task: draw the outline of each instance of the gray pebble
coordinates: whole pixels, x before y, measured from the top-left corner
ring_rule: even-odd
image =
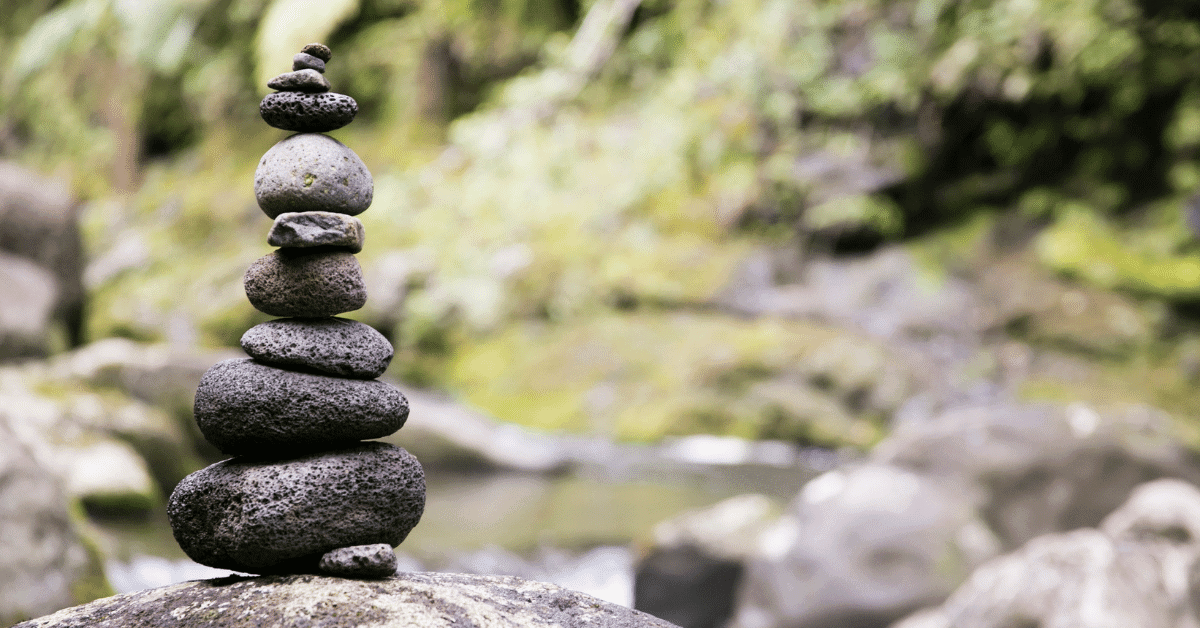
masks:
[[[338,318],[316,319],[279,319],[262,323],[247,330],[241,338],[241,347],[252,357],[263,363],[288,367],[304,367],[342,377],[361,379],[372,379],[384,373],[394,354],[394,348],[383,335],[368,325],[355,321]]]
[[[374,544],[399,545],[420,519],[425,505],[425,477],[418,460],[401,448],[383,443],[373,442],[272,463],[236,458],[220,462],[187,476],[176,487],[169,500],[167,512],[174,537],[186,554],[198,563],[217,568],[258,574],[315,573],[324,554],[339,548]]]
[[[365,237],[365,231],[361,221],[354,217],[338,213],[313,211],[315,212],[289,212],[278,215],[268,235],[268,245],[286,248],[306,248],[322,246],[341,247],[352,253],[356,253],[362,250]]]
[[[318,568],[322,573],[333,576],[356,578],[383,578],[395,574],[398,562],[397,557],[392,547],[386,544],[373,544],[339,548],[326,553],[320,560]]]
[[[318,71],[311,69],[305,69],[281,74],[268,81],[268,88],[282,91],[316,93],[329,91],[331,86],[326,78]]]
[[[275,316],[313,318],[331,316],[359,309],[365,304],[367,297],[360,266],[353,254],[342,251],[325,251],[306,253],[301,249],[280,249],[257,260],[249,267],[244,276],[244,289],[251,304],[260,311]]]
[[[330,92],[314,94],[308,94],[297,92],[274,92],[264,97],[260,104],[260,115],[265,122],[275,128],[304,133],[325,132],[342,128],[354,120],[357,112],[357,102],[349,96]]]
[[[302,49],[302,52],[318,58],[327,64],[331,59],[332,55],[330,48],[324,44],[316,43],[306,44]]]
[[[318,58],[308,53],[301,52],[293,56],[293,71],[305,69],[311,69],[321,73],[325,73],[325,62]]]
[[[281,369],[259,363],[247,357],[218,362],[202,376],[195,396],[194,411],[195,420],[205,438],[225,454],[250,455],[260,458],[283,457],[304,451],[390,435],[402,427],[410,413],[407,399],[395,386],[376,380],[350,379]]]
[[[373,199],[373,180],[366,166],[352,150],[331,137],[318,133],[300,133],[280,141],[265,153],[255,172],[255,194],[260,207],[272,219],[285,212],[328,211],[350,215],[360,214],[369,207]]]

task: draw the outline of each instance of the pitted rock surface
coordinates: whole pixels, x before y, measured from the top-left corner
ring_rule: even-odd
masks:
[[[315,573],[322,555],[340,547],[380,544],[399,545],[423,514],[426,487],[423,470],[417,460],[402,448],[383,443],[371,442],[282,461],[260,462],[239,458],[218,462],[181,480],[169,499],[167,513],[175,538],[188,557],[204,565],[249,573]]]
[[[403,394],[392,385],[375,380],[348,379],[280,369],[258,363],[249,358],[224,360],[210,368],[202,377],[196,393],[194,413],[197,424],[206,439],[223,452],[232,455],[250,455],[261,458],[281,458],[297,452],[390,435],[402,427],[408,416],[409,405]]]
[[[326,211],[355,215],[367,210],[373,199],[373,180],[366,166],[352,150],[331,137],[318,133],[300,133],[281,140],[265,153],[255,172],[255,195],[260,207],[269,217],[274,218],[283,212]]]
[[[373,544],[339,548],[326,553],[319,562],[318,569],[323,573],[335,576],[359,578],[383,578],[395,573],[398,562],[397,557],[391,546],[384,544]]]
[[[304,367],[343,377],[362,379],[372,379],[384,373],[393,356],[393,347],[383,335],[368,325],[355,321],[338,318],[319,319],[279,319],[262,323],[251,328],[241,337],[241,346],[249,355],[263,363],[286,367]]]
[[[269,88],[282,91],[316,93],[330,91],[330,83],[321,73],[314,69],[301,69],[276,76],[267,83]]]
[[[325,62],[315,56],[302,52],[293,56],[293,71],[305,69],[311,69],[321,73],[325,72]]]
[[[342,128],[354,120],[358,109],[356,101],[352,97],[342,94],[330,92],[312,94],[297,92],[275,92],[264,97],[260,104],[260,115],[265,122],[275,128],[303,133],[326,132]]]
[[[264,626],[317,626],[331,628],[404,626],[408,628],[466,628],[484,626],[520,626],[524,628],[676,628],[673,624],[643,613],[554,585],[515,577],[438,573],[404,573],[379,581],[345,579],[311,575],[230,578],[194,581],[110,597],[20,624],[21,628],[77,628],[99,626],[115,628],[246,628]]]
[[[325,246],[345,248],[348,252],[356,253],[362,250],[366,232],[360,220],[351,216],[330,212],[317,212],[290,212],[278,215],[268,237],[268,245],[286,248],[303,248]]]
[[[361,308],[365,304],[367,296],[360,266],[352,253],[339,251],[326,251],[310,253],[293,252],[283,249],[263,257],[251,264],[244,277],[244,288],[249,301],[259,311],[276,316],[309,318],[331,316]]]

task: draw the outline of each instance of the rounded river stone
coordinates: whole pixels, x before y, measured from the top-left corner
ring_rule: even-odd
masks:
[[[366,166],[352,150],[331,137],[318,133],[298,133],[277,143],[264,154],[255,172],[255,194],[260,207],[271,219],[284,212],[325,211],[354,215],[361,213],[369,207],[373,198],[373,180]]]
[[[277,368],[259,363],[249,358],[235,358],[216,363],[202,376],[195,395],[194,418],[204,438],[226,454],[254,456],[260,458],[281,457],[347,442],[384,437],[403,427],[409,413],[409,403],[397,387],[377,380],[350,379]]]
[[[315,56],[302,52],[293,56],[293,71],[305,69],[313,69],[323,74],[325,70],[325,62]]]
[[[329,91],[331,86],[327,79],[319,72],[313,69],[303,69],[281,74],[268,81],[268,88],[282,91],[316,93]]]
[[[260,115],[265,122],[275,128],[303,133],[332,131],[343,127],[353,121],[358,110],[356,101],[350,96],[331,92],[311,94],[298,92],[275,92],[264,97],[260,104]]]
[[[271,463],[235,458],[212,465],[183,478],[169,498],[167,512],[174,537],[186,554],[196,562],[217,568],[257,574],[317,573],[321,558],[333,549],[362,545],[399,545],[421,518],[425,502],[425,476],[417,459],[403,449],[386,443],[372,442]]]
[[[356,217],[330,212],[290,212],[281,214],[277,217],[268,235],[268,245],[286,248],[307,248],[323,246],[343,247],[352,253],[361,252],[365,238],[365,230],[361,222]]]
[[[302,49],[302,53],[311,55],[326,63],[327,63],[331,60],[332,54],[329,47],[320,43],[312,43],[305,45]]]
[[[249,267],[244,276],[244,288],[249,301],[258,310],[271,315],[289,317],[325,317],[359,309],[365,304],[367,296],[360,265],[352,253],[341,251],[325,251],[306,253],[301,249],[280,249],[257,260]]]
[[[288,367],[304,367],[346,378],[373,379],[384,373],[394,354],[393,347],[383,335],[368,325],[355,321],[338,318],[316,319],[279,319],[259,324],[246,331],[241,339],[241,346],[246,353],[263,363]]]
[[[392,547],[386,544],[375,544],[340,548],[328,552],[321,559],[317,568],[323,573],[335,576],[357,578],[383,578],[396,573],[398,559]]]

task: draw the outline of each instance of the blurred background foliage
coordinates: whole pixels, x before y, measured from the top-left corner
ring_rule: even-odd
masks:
[[[451,390],[505,419],[545,427],[598,430],[641,441],[675,433],[710,432],[838,444],[869,444],[916,376],[891,371],[897,359],[871,337],[841,343],[810,322],[745,320],[713,310],[747,261],[765,250],[800,258],[864,253],[897,243],[927,256],[936,277],[978,260],[977,226],[986,223],[1004,244],[1030,246],[1036,265],[1101,289],[1117,290],[1190,319],[1200,298],[1200,259],[1194,253],[1200,210],[1186,209],[1200,182],[1200,3],[1149,0],[405,0],[16,0],[0,27],[0,155],[67,178],[86,203],[83,226],[90,257],[86,335],[229,347],[261,316],[244,301],[240,274],[262,252],[267,223],[252,197],[256,160],[283,134],[263,124],[255,111],[269,77],[289,69],[289,57],[307,41],[325,41],[335,52],[327,74],[335,89],[359,100],[360,118],[334,135],[362,155],[375,177],[375,205],[362,217],[370,237],[361,258],[372,286],[369,306],[353,315],[382,329],[398,347],[393,373],[413,383]],[[1120,363],[1141,365],[1179,355],[1159,343]],[[781,381],[806,381],[803,395],[771,386]],[[781,263],[778,281],[796,280]]]

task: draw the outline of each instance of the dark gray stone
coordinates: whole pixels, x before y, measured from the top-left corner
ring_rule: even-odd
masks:
[[[286,248],[303,248],[323,246],[342,247],[355,254],[362,250],[365,237],[365,231],[361,221],[354,217],[332,212],[288,212],[278,216],[268,236],[268,245]]]
[[[334,576],[358,578],[383,578],[396,573],[397,557],[391,546],[384,544],[373,544],[339,548],[331,551],[322,556],[318,568],[323,573]]]
[[[331,60],[332,54],[330,48],[324,44],[316,43],[311,43],[306,45],[302,49],[302,53],[311,55],[326,63],[327,63]]]
[[[187,476],[172,492],[167,510],[174,537],[186,554],[200,564],[247,573],[314,573],[322,556],[336,548],[383,543],[393,547],[401,543],[420,519],[425,505],[425,477],[418,460],[403,449],[386,443],[371,442],[282,461],[265,462],[236,458],[220,462]]]
[[[312,94],[297,92],[274,92],[264,97],[260,104],[260,115],[265,122],[275,128],[304,133],[332,131],[343,127],[353,121],[357,112],[357,102],[347,95],[329,92]]]
[[[383,335],[368,325],[355,321],[338,318],[318,319],[279,319],[259,324],[246,331],[241,340],[241,346],[250,356],[264,363],[287,367],[304,367],[343,377],[362,379],[372,379],[384,373],[394,354],[393,347]]]
[[[324,628],[402,626],[413,628],[463,628],[483,626],[507,626],[529,628],[670,628],[674,625],[655,617],[550,584],[515,577],[437,573],[403,573],[377,582],[310,575],[274,576],[194,581],[106,598],[21,624],[22,628],[77,628],[87,627],[156,628],[169,625],[174,628],[245,628],[265,626],[320,626]]]
[[[325,62],[315,56],[302,52],[293,56],[293,71],[308,69],[316,70],[317,72],[324,73],[325,69]]]
[[[300,133],[280,141],[265,153],[255,173],[255,195],[260,207],[272,219],[285,212],[324,211],[355,215],[367,210],[373,199],[373,180],[366,166],[353,151],[333,138],[319,133]]]
[[[330,85],[327,79],[319,72],[313,69],[304,69],[281,74],[268,81],[268,87],[280,91],[313,93],[326,92],[330,90]]]
[[[361,308],[367,297],[360,266],[353,254],[340,251],[307,253],[290,253],[285,248],[258,259],[250,266],[244,277],[244,288],[250,302],[257,310],[276,316],[313,318],[331,316]]]
[[[284,456],[294,452],[389,435],[402,427],[409,413],[408,402],[398,389],[384,382],[341,378],[280,369],[258,363],[248,357],[222,361],[210,368],[201,379],[194,404],[195,420],[205,438],[223,452],[231,455]]]

